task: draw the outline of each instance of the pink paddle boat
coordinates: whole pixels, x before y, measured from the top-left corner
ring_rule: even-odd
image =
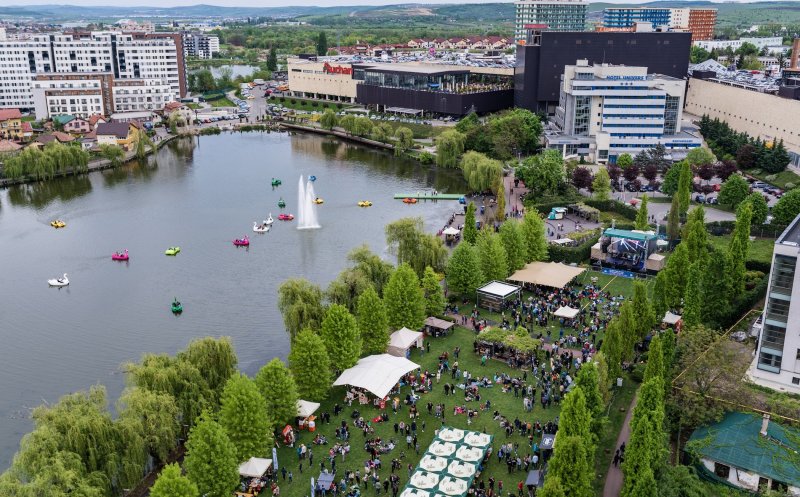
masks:
[[[128,249],[125,249],[124,252],[119,252],[119,251],[112,254],[112,260],[119,261],[128,261],[129,259]]]
[[[284,221],[290,221],[294,219],[294,216],[291,214],[280,214],[278,217],[279,220]]]
[[[234,246],[249,246],[250,242],[247,236],[244,236],[244,237],[240,239],[238,238],[233,241]]]

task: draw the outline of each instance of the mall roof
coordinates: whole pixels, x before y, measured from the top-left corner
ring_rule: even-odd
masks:
[[[359,68],[372,71],[386,73],[397,73],[420,74],[432,75],[443,74],[466,74],[470,73],[469,69],[444,69],[431,65],[417,65],[393,64],[389,63],[387,64],[353,64],[353,68]]]

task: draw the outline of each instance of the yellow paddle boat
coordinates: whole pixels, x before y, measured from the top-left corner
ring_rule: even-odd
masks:
[[[55,228],[61,228],[66,227],[66,223],[61,220],[55,220],[51,222],[50,225]]]
[[[358,206],[361,207],[369,207],[373,205],[371,201],[363,200],[358,202]]]
[[[324,200],[321,198],[318,197],[313,200],[314,203],[319,205],[324,203]]]

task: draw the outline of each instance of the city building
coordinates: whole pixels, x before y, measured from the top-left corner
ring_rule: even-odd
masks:
[[[558,131],[545,133],[546,147],[560,151],[565,158],[580,157],[600,163],[615,163],[619,155],[626,153],[633,155],[661,144],[674,159],[682,159],[689,149],[701,146],[701,138],[680,130],[686,80],[648,72],[648,68],[603,64],[589,65],[588,60],[578,60],[576,65],[565,66],[561,84],[559,105],[552,121]]]
[[[22,116],[19,109],[0,109],[0,139],[8,140],[9,139],[20,140],[23,136],[23,127]]]
[[[148,21],[140,23],[133,20],[125,19],[117,22],[116,25],[119,30],[125,32],[138,32],[151,33],[155,32],[155,27],[153,23]]]
[[[739,412],[730,412],[719,422],[701,427],[694,431],[689,440],[688,450],[698,461],[697,467],[704,479],[719,482],[735,488],[761,494],[767,489],[777,492],[783,495],[796,496],[800,495],[800,468],[794,461],[799,450],[800,430],[770,421],[770,417],[767,413],[763,417],[753,413]]]
[[[681,8],[625,7],[627,8],[606,8],[603,12],[603,21],[601,31],[630,31],[637,23],[646,22],[651,24],[652,28],[667,28],[673,30],[692,32],[692,41],[712,40],[717,16],[717,9]]]
[[[691,34],[680,32],[559,32],[538,29],[530,29],[524,46],[518,45],[514,80],[514,105],[536,112],[543,112],[553,116],[560,99],[560,85],[565,66],[574,64],[578,60],[586,59],[590,65],[603,63],[621,65],[647,67],[650,72],[677,78],[685,78],[688,69],[691,40]]]
[[[714,36],[714,31],[716,26],[717,16],[717,9],[699,8],[691,8],[689,10],[687,30],[692,33],[692,42],[699,41],[712,40]],[[683,26],[678,27],[683,28]]]
[[[213,55],[220,52],[220,45],[218,36],[209,35],[202,32],[189,32],[183,34],[183,43],[185,51],[187,57],[194,57],[202,59],[212,59]]]
[[[88,79],[97,79],[99,74],[110,74],[118,86],[122,80],[150,81],[157,80],[162,85],[168,85],[176,98],[185,97],[187,90],[185,60],[181,35],[174,33],[139,33],[94,32],[90,33],[35,35],[28,40],[0,41],[0,95],[0,108],[12,108],[31,109],[35,107],[33,95],[34,81],[41,75],[85,74]]]
[[[526,25],[543,25],[554,31],[582,31],[586,29],[586,15],[588,4],[587,0],[520,0],[515,2],[515,38],[518,43],[524,43],[526,39]]]
[[[763,317],[763,325],[758,338],[758,344],[755,358],[748,371],[748,376],[756,383],[776,390],[793,393],[800,393],[800,301],[793,298],[794,286],[800,287],[800,271],[796,271],[800,252],[800,214],[792,222],[774,243],[773,256]]]
[[[106,144],[111,145],[116,145],[128,151],[132,150],[138,138],[139,130],[139,125],[135,122],[111,122],[109,123],[103,123],[98,126],[96,132],[96,137],[98,146]]]
[[[671,26],[671,9],[664,8],[630,7],[628,8],[606,8],[603,12],[603,27],[612,29],[617,28],[630,28],[639,22],[649,22],[654,27]]]
[[[715,50],[720,51],[730,47],[734,52],[741,47],[745,42],[756,46],[759,50],[765,47],[772,47],[782,45],[783,41],[783,37],[765,37],[763,38],[742,38],[735,40],[705,40],[693,41],[693,45],[700,47],[708,51]]]

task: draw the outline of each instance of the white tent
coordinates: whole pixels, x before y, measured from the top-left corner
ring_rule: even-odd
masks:
[[[667,311],[664,316],[662,320],[662,322],[668,325],[676,325],[682,319],[681,315],[678,315],[671,312]]]
[[[557,317],[562,317],[568,319],[573,319],[579,314],[579,309],[574,308],[566,306],[562,306],[553,314]]]
[[[311,415],[320,407],[320,403],[318,403],[302,400],[297,400],[297,416],[299,417],[306,418]]]
[[[387,352],[393,356],[402,357],[406,357],[408,351],[412,346],[422,347],[423,333],[411,330],[404,327],[391,334]]]
[[[239,474],[244,477],[257,478],[263,476],[272,464],[272,460],[270,459],[251,457],[247,462],[243,463],[239,467]]]
[[[458,235],[461,231],[456,228],[452,227],[448,227],[443,230],[443,234],[452,236],[453,235]]]
[[[344,371],[334,382],[334,386],[349,385],[365,389],[380,398],[384,398],[399,381],[402,376],[409,372],[421,367],[403,357],[398,357],[387,354],[381,354],[366,357],[359,360],[355,366]]]

